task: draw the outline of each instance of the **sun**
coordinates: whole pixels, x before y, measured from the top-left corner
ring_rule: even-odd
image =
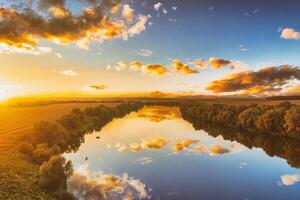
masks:
[[[7,91],[1,88],[0,89],[0,101],[3,101],[9,98],[8,97]]]

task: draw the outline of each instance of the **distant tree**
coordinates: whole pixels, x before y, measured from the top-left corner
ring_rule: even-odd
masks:
[[[67,131],[60,124],[56,123],[52,123],[44,121],[42,121],[34,126],[33,143],[34,144],[46,143],[50,147],[54,145],[58,145],[61,149],[66,149],[67,147],[67,143],[70,137]]]
[[[299,138],[300,138],[300,106],[293,106],[287,111],[284,117],[285,124],[284,125],[287,135],[292,136]]]
[[[260,115],[261,113],[261,109],[260,111],[259,107],[253,106],[241,112],[238,116],[238,121],[242,128],[248,131],[252,132],[256,130],[256,124],[255,124],[257,119]]]
[[[268,110],[258,117],[256,122],[256,126],[258,129],[259,130],[263,132],[267,132],[274,135],[279,135],[282,133],[283,129],[284,120],[283,117],[282,112],[279,111],[281,110],[271,109],[269,110]]]

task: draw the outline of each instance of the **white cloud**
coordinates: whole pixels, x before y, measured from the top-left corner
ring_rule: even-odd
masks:
[[[154,3],[154,8],[156,11],[160,11],[158,10],[164,5],[160,2],[159,2],[155,4]]]
[[[146,25],[148,21],[149,17],[150,18],[149,14],[148,16],[143,15],[139,15],[138,20],[133,26],[129,28],[128,32],[129,36],[131,36],[139,34],[146,29]]]
[[[153,162],[152,158],[148,157],[142,157],[144,158],[140,158],[136,160],[138,164],[139,163],[141,165],[145,165],[149,164]]]
[[[117,199],[150,199],[150,195],[148,194],[148,190],[146,189],[146,185],[139,180],[132,177],[129,177],[126,173],[120,176],[111,174],[104,174],[103,172],[97,173],[93,173],[89,170],[88,166],[83,166],[83,170],[77,171],[72,175],[68,181],[68,190],[75,195],[78,199],[112,199],[113,196]]]
[[[0,54],[24,54],[37,55],[35,56],[41,55],[52,54],[53,52],[52,48],[48,47],[37,47],[19,48],[14,46],[10,46],[4,43],[1,43],[0,46]]]
[[[128,22],[131,22],[133,20],[134,14],[134,10],[127,4],[126,4],[123,6],[122,15]]]
[[[283,30],[282,28],[281,34],[281,38],[286,39],[292,39],[296,40],[300,39],[300,33],[295,30],[291,28],[284,28]]]
[[[172,10],[176,11],[178,8],[177,6],[172,6]]]
[[[63,74],[65,76],[74,77],[75,76],[79,76],[79,73],[75,71],[68,69],[70,70],[64,70],[60,73]]]
[[[153,52],[149,50],[145,49],[141,49],[137,54],[141,56],[147,57],[151,57],[149,56],[153,55]]]
[[[282,184],[287,186],[294,185],[296,183],[300,181],[300,176],[299,174],[295,174],[293,175],[285,175],[281,176],[281,182]]]

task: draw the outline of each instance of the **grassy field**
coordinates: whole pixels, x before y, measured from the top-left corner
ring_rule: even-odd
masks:
[[[100,105],[100,103],[89,103],[81,104],[74,103],[70,104],[56,104],[45,106],[26,107],[4,108],[0,108],[0,184],[0,200],[26,200],[31,199],[52,200],[53,198],[45,193],[44,191],[39,188],[37,183],[39,166],[27,161],[25,156],[18,151],[18,145],[23,135],[31,131],[34,124],[42,120],[55,121],[63,115],[69,113],[72,109],[77,108],[83,109],[89,107],[94,107]],[[106,106],[113,106],[116,104],[111,104],[107,103]]]
[[[32,128],[34,124],[42,120],[54,121],[63,115],[69,113],[72,109],[77,108],[83,109],[89,107],[94,107],[99,105],[102,103],[68,103],[64,104],[55,104],[42,106],[26,107],[0,107],[0,140],[5,138],[15,136],[19,136],[23,133],[28,131]],[[116,105],[112,103],[107,103],[103,105],[110,106]]]

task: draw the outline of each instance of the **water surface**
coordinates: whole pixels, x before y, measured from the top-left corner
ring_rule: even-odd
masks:
[[[174,107],[165,107],[153,106],[144,108],[138,112],[130,114],[121,119],[114,120],[105,126],[101,131],[86,135],[85,140],[77,152],[67,154],[66,158],[71,160],[74,166],[75,172],[68,185],[68,189],[78,197],[82,199],[122,199],[126,200],[135,199],[185,200],[192,199],[248,200],[255,199],[284,199],[295,200],[300,198],[300,170],[292,167],[282,158],[269,156],[260,148],[254,148],[250,149],[235,141],[224,140],[222,136],[214,137],[202,130],[195,130],[191,124],[183,119],[178,108]]]

